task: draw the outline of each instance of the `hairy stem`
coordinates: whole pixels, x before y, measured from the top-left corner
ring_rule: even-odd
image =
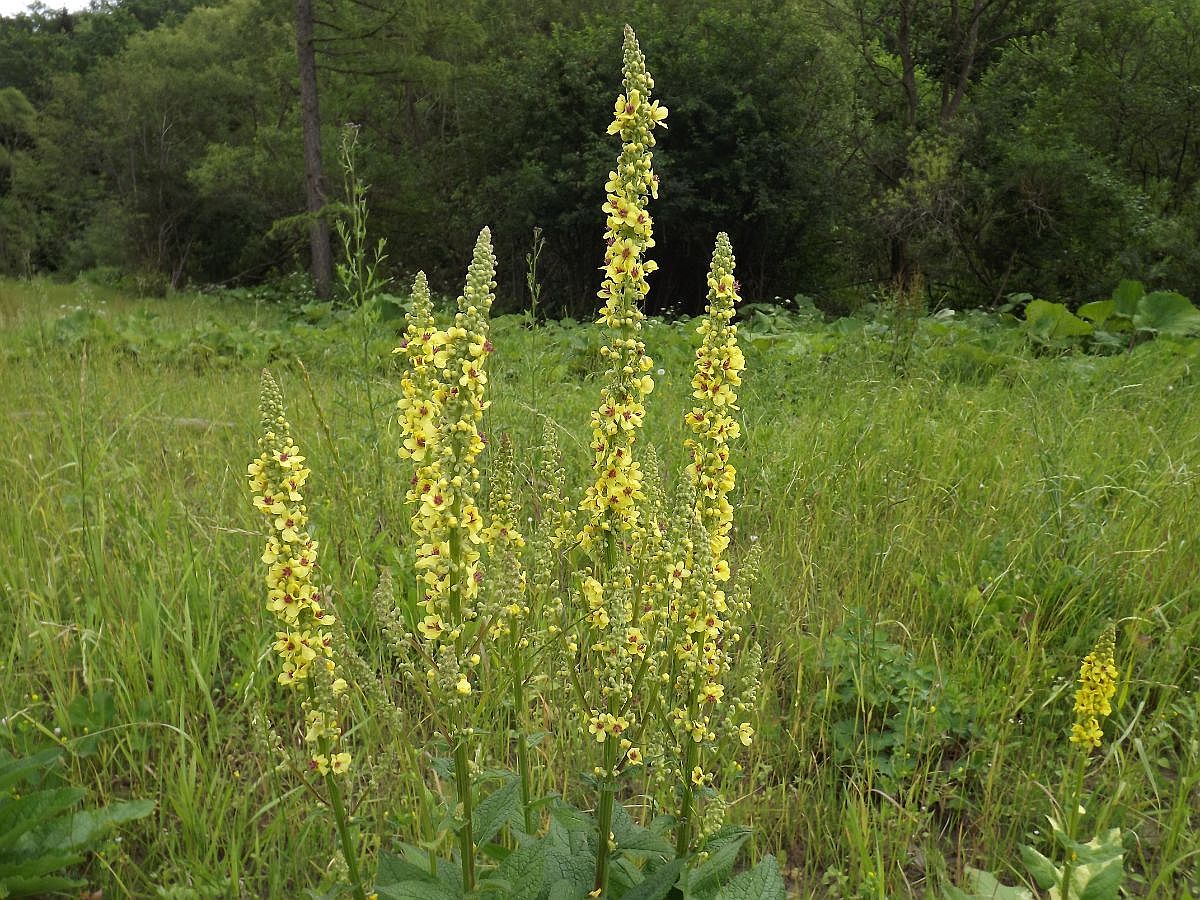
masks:
[[[617,740],[610,735],[606,741],[604,754],[605,764],[602,785],[599,790],[599,801],[597,814],[598,834],[596,869],[594,888],[600,898],[606,897],[608,876],[610,843],[609,838],[611,830],[615,792],[615,786],[612,781],[612,771],[616,764]]]

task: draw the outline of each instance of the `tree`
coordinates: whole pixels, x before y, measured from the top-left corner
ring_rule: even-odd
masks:
[[[310,252],[310,270],[317,296],[324,299],[331,295],[333,265],[329,223],[325,216],[326,195],[323,181],[321,139],[321,123],[319,110],[313,10],[312,0],[296,0],[296,39],[300,92],[300,119],[303,139],[306,201],[309,218]]]

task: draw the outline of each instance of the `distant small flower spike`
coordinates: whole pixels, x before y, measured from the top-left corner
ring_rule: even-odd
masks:
[[[1119,673],[1115,663],[1115,628],[1111,626],[1100,637],[1094,649],[1082,660],[1079,676],[1079,686],[1075,695],[1074,711],[1076,718],[1071,730],[1070,741],[1090,750],[1101,746],[1103,735],[1101,721],[1112,713],[1111,701],[1116,691],[1116,683]]]

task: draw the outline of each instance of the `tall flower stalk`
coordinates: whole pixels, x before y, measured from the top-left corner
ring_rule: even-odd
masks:
[[[594,483],[588,488],[583,506],[588,518],[582,535],[585,547],[609,540],[637,525],[642,475],[633,451],[645,416],[644,401],[655,385],[649,373],[653,365],[641,337],[644,314],[639,306],[650,289],[646,276],[658,267],[645,255],[654,245],[648,202],[657,195],[657,178],[652,169],[653,128],[663,123],[668,111],[649,98],[653,84],[632,28],[625,27],[623,93],[616,99],[614,119],[607,132],[621,135],[622,150],[606,184],[607,198],[602,208],[607,215],[604,279],[598,295],[604,302],[599,321],[610,329],[611,341],[601,352],[607,361],[607,380],[597,409],[591,414]]]
[[[693,435],[684,442],[691,460],[685,472],[690,491],[692,524],[679,554],[685,584],[679,598],[672,601],[670,619],[673,629],[672,695],[676,704],[669,714],[679,764],[674,774],[680,799],[676,830],[677,854],[687,854],[697,833],[699,798],[716,780],[704,751],[719,759],[720,744],[750,745],[755,731],[747,718],[757,687],[757,657],[753,655],[740,683],[733,677],[742,636],[741,623],[748,611],[749,591],[757,574],[758,554],[754,550],[741,567],[736,591],[730,596],[723,586],[731,579],[728,558],[733,509],[727,497],[735,485],[736,471],[730,460],[730,443],[740,435],[736,389],[745,364],[732,321],[739,298],[732,249],[727,234],[719,233],[709,272],[707,314],[696,330],[703,340],[697,350],[692,385],[695,404],[684,418]]]
[[[353,757],[343,748],[337,705],[349,685],[337,672],[332,631],[334,617],[327,611],[316,583],[318,545],[306,529],[309,519],[302,491],[310,474],[286,419],[282,394],[273,376],[264,369],[261,381],[260,409],[263,434],[259,440],[260,453],[246,468],[254,504],[268,523],[266,546],[261,558],[266,568],[267,607],[279,623],[272,647],[280,660],[279,684],[304,692],[301,702],[306,727],[305,740],[309,773],[323,779],[356,899],[365,900],[355,849],[350,837],[348,817],[339,778],[349,771]]]
[[[1069,778],[1066,794],[1064,831],[1069,840],[1074,840],[1079,821],[1084,779],[1092,751],[1100,747],[1103,739],[1102,721],[1112,713],[1111,703],[1116,691],[1116,684],[1119,673],[1115,661],[1115,627],[1110,626],[1101,635],[1092,651],[1082,660],[1079,672],[1079,684],[1074,697],[1075,720],[1071,728],[1070,742],[1078,748],[1073,771]],[[1072,886],[1071,882],[1075,861],[1069,850],[1064,864],[1061,889],[1061,900],[1067,900]]]
[[[640,306],[650,288],[646,277],[657,267],[646,255],[654,245],[648,202],[657,195],[657,178],[652,169],[653,128],[663,124],[668,111],[650,98],[654,84],[632,28],[624,29],[623,92],[618,96],[608,134],[619,135],[623,146],[606,184],[606,226],[600,322],[610,328],[611,340],[601,351],[607,362],[607,380],[591,419],[594,482],[587,489],[581,508],[584,520],[580,541],[593,564],[580,574],[579,591],[587,607],[581,628],[571,642],[591,677],[591,691],[575,680],[589,734],[599,746],[601,764],[595,767],[599,785],[597,809],[598,835],[595,889],[602,894],[607,889],[609,843],[618,771],[640,753],[626,735],[633,725],[634,683],[647,671],[647,642],[638,622],[639,586],[628,552],[638,536],[644,474],[633,453],[645,414],[644,398],[653,390],[652,363],[641,337],[644,315]]]
[[[692,460],[686,470],[695,492],[696,507],[704,526],[708,531],[715,576],[720,582],[729,579],[729,569],[725,554],[730,542],[733,512],[728,496],[735,484],[736,470],[730,461],[729,443],[740,437],[740,427],[733,415],[738,411],[736,389],[740,386],[745,360],[737,340],[737,327],[732,322],[739,296],[734,274],[735,259],[728,236],[723,232],[718,234],[707,281],[709,290],[706,316],[697,328],[703,344],[696,352],[695,371],[691,383],[696,403],[684,419],[694,435],[684,442]]]
[[[417,465],[408,499],[416,508],[410,523],[417,542],[416,565],[421,580],[423,617],[418,624],[422,656],[427,664],[425,691],[435,714],[444,723],[453,749],[460,818],[458,833],[464,884],[469,891],[475,884],[471,767],[471,696],[478,688],[481,653],[492,621],[480,611],[480,545],[484,540],[483,518],[476,502],[480,489],[477,460],[485,445],[480,426],[486,407],[487,359],[491,351],[488,316],[494,297],[495,260],[488,228],[480,232],[453,324],[444,331],[435,328],[424,278],[418,276],[404,344],[400,349],[409,364],[399,401],[404,444],[399,452]]]

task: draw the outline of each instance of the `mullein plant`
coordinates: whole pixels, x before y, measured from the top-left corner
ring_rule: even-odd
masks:
[[[309,518],[302,491],[311,472],[292,437],[279,386],[269,371],[262,371],[260,405],[262,430],[258,455],[246,469],[253,502],[267,523],[267,542],[261,558],[266,570],[267,608],[278,622],[272,647],[279,659],[278,683],[301,694],[300,704],[305,722],[305,764],[298,771],[311,791],[332,809],[342,851],[356,898],[365,898],[359,874],[358,859],[351,837],[342,781],[351,768],[352,756],[344,747],[339,712],[349,684],[338,674],[332,628],[335,621],[318,586],[318,545],[307,529]],[[322,794],[313,778],[322,780],[326,791]]]
[[[1111,626],[1102,633],[1093,649],[1081,662],[1078,687],[1074,695],[1074,721],[1068,734],[1073,756],[1064,778],[1064,796],[1058,814],[1047,816],[1053,838],[1062,851],[1063,860],[1060,866],[1032,846],[1020,847],[1022,861],[1035,882],[1053,900],[1083,899],[1094,900],[1116,900],[1121,894],[1124,849],[1122,831],[1117,827],[1109,828],[1085,843],[1076,837],[1084,810],[1084,779],[1094,751],[1101,747],[1104,739],[1103,722],[1111,713],[1119,676],[1115,658],[1115,628]],[[1019,900],[1032,897],[1029,890],[1004,886],[990,873],[968,868],[967,873],[972,889],[971,895],[950,885],[943,891],[950,900],[962,900],[982,896]]]
[[[1073,710],[1075,718],[1068,740],[1076,749],[1074,770],[1067,780],[1061,840],[1065,843],[1066,858],[1062,870],[1059,897],[1065,900],[1073,893],[1081,894],[1094,874],[1080,865],[1079,851],[1073,845],[1081,816],[1085,773],[1093,751],[1101,747],[1104,738],[1102,724],[1111,713],[1119,673],[1115,659],[1115,627],[1111,626],[1102,633],[1093,649],[1081,662]],[[1120,870],[1120,854],[1105,860],[1109,865],[1115,860],[1116,872]],[[1119,830],[1115,842],[1120,847]]]
[[[676,832],[676,853],[688,853],[697,834],[701,796],[710,797],[707,831],[719,822],[724,804],[712,788],[717,776],[715,765],[733,756],[727,748],[752,744],[754,729],[747,717],[754,704],[761,658],[754,647],[749,647],[745,666],[738,666],[750,590],[757,575],[758,553],[755,547],[740,568],[736,591],[726,592],[731,573],[727,556],[734,509],[727,498],[735,485],[736,471],[730,460],[729,443],[739,437],[737,393],[745,363],[732,320],[739,297],[734,274],[735,260],[727,234],[719,233],[709,272],[707,314],[696,330],[703,340],[697,352],[691,385],[695,404],[684,418],[693,435],[684,442],[690,458],[685,474],[688,487],[690,530],[668,582],[680,593],[668,604],[668,620],[673,627],[670,673],[673,703],[669,716],[676,767],[665,770],[676,781],[680,798]]]
[[[487,359],[491,351],[488,316],[494,297],[495,259],[487,227],[479,235],[453,323],[443,331],[435,327],[424,277],[418,276],[401,352],[408,364],[399,407],[404,444],[399,455],[411,459],[416,467],[407,499],[416,508],[410,520],[417,547],[415,563],[422,591],[420,620],[409,644],[425,665],[425,674],[418,684],[452,746],[458,802],[458,834],[464,885],[470,891],[475,885],[471,760],[473,695],[479,690],[481,663],[495,618],[481,607],[481,546],[485,540],[484,520],[476,501],[480,491],[477,460],[485,445],[480,426],[486,407]]]
[[[594,478],[581,504],[582,527],[578,542],[587,561],[579,572],[576,595],[582,602],[582,615],[565,630],[568,651],[578,654],[578,664],[568,667],[588,736],[597,746],[600,763],[596,765],[598,841],[594,891],[602,893],[607,889],[611,829],[617,780],[624,770],[640,763],[640,750],[628,736],[639,726],[633,706],[639,684],[651,671],[655,657],[641,623],[644,594],[633,555],[642,544],[648,527],[639,510],[644,499],[642,469],[634,454],[645,413],[644,401],[655,385],[650,374],[653,364],[642,339],[642,302],[650,289],[647,277],[657,266],[646,254],[654,245],[649,201],[657,196],[658,180],[652,168],[655,127],[662,126],[668,111],[650,98],[654,84],[632,28],[624,31],[622,94],[618,96],[608,133],[621,136],[622,149],[605,185],[607,196],[602,208],[607,217],[600,320],[610,330],[610,343],[600,351],[607,363],[607,379],[591,421]]]

